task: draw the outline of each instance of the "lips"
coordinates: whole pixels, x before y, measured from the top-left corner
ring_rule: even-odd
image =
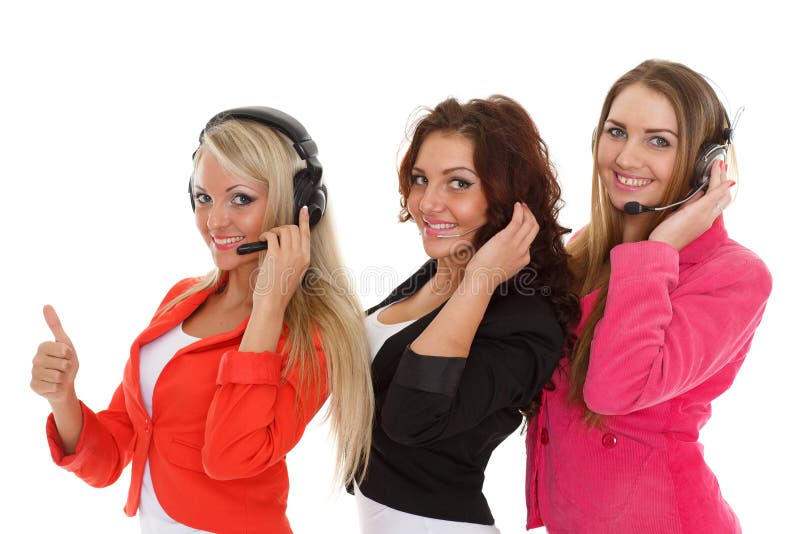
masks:
[[[212,235],[211,238],[212,242],[217,249],[222,250],[226,250],[234,247],[245,239],[245,236],[232,236]]]
[[[637,191],[649,185],[655,181],[654,179],[643,178],[631,175],[622,174],[622,173],[615,172],[615,184],[622,189],[630,191]]]
[[[433,236],[438,235],[453,229],[459,226],[457,223],[450,222],[437,220],[429,220],[423,217],[423,221],[425,226],[425,234]]]

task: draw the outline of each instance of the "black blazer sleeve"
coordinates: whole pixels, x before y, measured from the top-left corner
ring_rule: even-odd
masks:
[[[511,295],[493,298],[476,335],[467,358],[440,357],[416,354],[407,347],[389,386],[380,419],[382,427],[388,436],[396,442],[410,446],[420,446],[451,437],[476,426],[489,415],[498,411],[525,407],[549,380],[561,356],[563,334],[552,310],[545,299],[537,295]]]

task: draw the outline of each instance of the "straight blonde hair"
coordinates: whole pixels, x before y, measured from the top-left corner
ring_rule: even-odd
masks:
[[[600,139],[614,99],[621,91],[634,84],[639,84],[659,93],[668,99],[677,118],[678,126],[677,156],[672,176],[660,203],[666,205],[678,201],[689,193],[696,159],[703,144],[709,142],[724,144],[724,130],[730,126],[724,107],[705,78],[682,64],[661,60],[647,60],[622,76],[613,84],[605,99],[596,128],[596,139]],[[610,275],[610,250],[623,241],[623,214],[612,205],[600,178],[597,155],[599,141],[593,144],[593,167],[591,217],[588,226],[568,244],[567,250],[570,255],[569,265],[576,282],[575,292],[580,298],[598,289],[598,297],[576,341],[571,363],[569,400],[584,406],[586,422],[596,426],[601,424],[601,417],[587,408],[582,394],[589,363],[591,343],[597,323],[604,315]],[[647,239],[652,230],[671,213],[662,211],[651,215],[648,223],[634,241]]]
[[[296,368],[299,376],[298,403],[303,403],[310,395],[331,394],[326,416],[336,443],[335,479],[344,483],[363,473],[367,465],[371,443],[371,429],[374,405],[370,372],[370,356],[364,328],[364,317],[361,306],[349,283],[349,279],[339,253],[329,204],[323,217],[312,229],[310,264],[302,285],[292,297],[283,318],[289,329],[287,342],[289,357],[283,375]],[[268,193],[267,206],[262,227],[264,231],[280,225],[294,224],[293,175],[305,165],[296,154],[288,139],[275,130],[253,121],[229,119],[215,124],[204,132],[201,145],[194,158],[195,170],[201,157],[207,152],[213,155],[224,168],[242,177],[266,185]],[[193,294],[215,286],[226,274],[216,268],[199,280],[197,284],[163,306],[162,313]],[[316,355],[315,334],[319,339],[326,356],[328,391],[309,391],[309,384],[319,383],[320,371]]]

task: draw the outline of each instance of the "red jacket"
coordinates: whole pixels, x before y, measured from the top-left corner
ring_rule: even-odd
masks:
[[[144,466],[149,457],[152,480],[160,503],[171,518],[197,529],[223,533],[291,533],[285,513],[289,485],[285,457],[302,435],[306,425],[323,404],[327,395],[325,355],[316,343],[321,372],[320,382],[310,384],[310,394],[298,401],[296,395],[297,373],[291,372],[283,380],[285,330],[276,352],[244,353],[237,351],[248,319],[232,331],[202,339],[178,351],[162,371],[153,393],[153,417],[149,417],[143,404],[139,379],[139,356],[141,347],[183,322],[205,301],[214,288],[195,294],[152,321],[133,343],[121,385],[116,389],[108,409],[96,414],[83,404],[83,426],[74,455],[65,455],[52,415],[48,418],[47,435],[53,460],[95,487],[111,485],[132,459],[131,482],[125,513],[131,517],[138,509]],[[164,299],[166,303],[198,280],[186,279],[173,287]]]

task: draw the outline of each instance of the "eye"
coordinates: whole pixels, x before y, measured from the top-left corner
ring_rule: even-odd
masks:
[[[425,185],[428,183],[428,179],[424,176],[419,175],[415,176],[412,176],[411,179],[413,185]]]
[[[253,202],[253,198],[246,194],[242,193],[238,193],[233,196],[232,201],[233,204],[242,206],[247,205]]]
[[[471,182],[458,178],[453,178],[450,182],[450,187],[456,190],[465,190],[469,188],[472,184]]]
[[[199,193],[195,193],[194,197],[197,204],[206,204],[211,202],[211,197],[205,193],[201,193],[197,192]]]
[[[613,127],[609,127],[606,131],[611,137],[618,138],[626,138],[626,132],[622,129],[618,127],[612,126]]]
[[[668,140],[662,137],[658,136],[657,136],[650,139],[649,142],[654,145],[660,148],[665,148],[671,146],[671,145]]]

